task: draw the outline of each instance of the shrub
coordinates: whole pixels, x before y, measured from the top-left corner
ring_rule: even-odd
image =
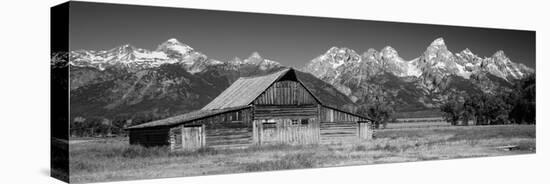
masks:
[[[367,150],[366,146],[362,145],[359,145],[355,147],[355,151],[366,151]]]

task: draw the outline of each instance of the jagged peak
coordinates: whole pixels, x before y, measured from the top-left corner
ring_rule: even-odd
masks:
[[[385,46],[382,50],[383,51],[396,51],[393,47],[389,46]]]
[[[372,48],[370,48],[361,55],[364,57],[369,57],[374,56],[374,57],[379,53],[376,49]]]
[[[333,46],[329,48],[328,51],[335,50],[341,49],[340,48],[336,46]]]
[[[366,53],[377,53],[378,51],[377,50],[373,48],[368,48],[370,49],[367,49]]]
[[[131,52],[136,49],[135,47],[129,44],[124,44],[107,51],[108,52],[119,52],[120,54],[122,53],[126,53]],[[88,52],[87,50],[86,52]]]
[[[462,51],[460,52],[468,55],[474,55],[472,51],[468,48],[466,48]]]
[[[506,58],[507,58],[507,57],[504,52],[503,50],[499,50],[493,54],[493,57]]]
[[[176,51],[182,54],[185,54],[189,52],[193,51],[193,48],[187,45],[182,43],[176,39],[175,38],[171,38],[166,41],[162,43],[158,46],[156,50],[159,51],[171,50]]]
[[[247,58],[257,58],[262,59],[262,56],[256,51],[252,52],[251,55]]]
[[[181,42],[180,42],[175,38],[172,38],[168,39],[165,43],[177,44],[181,44]]]
[[[445,42],[443,38],[441,37],[440,37],[436,39],[429,45],[432,46],[444,46],[445,44]]]
[[[393,47],[389,46],[384,47],[381,51],[381,53],[382,53],[386,56],[398,56],[398,54],[397,49],[396,51]]]
[[[326,54],[330,54],[343,53],[357,53],[354,50],[346,47],[340,47],[332,46],[331,48],[327,50]]]
[[[130,49],[128,48],[134,49],[135,47],[129,44],[126,44],[122,45],[116,48],[123,49]]]

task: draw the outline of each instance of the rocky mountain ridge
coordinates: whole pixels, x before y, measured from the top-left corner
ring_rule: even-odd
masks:
[[[448,50],[443,38],[436,38],[420,56],[408,61],[399,56],[398,52],[390,46],[386,46],[379,51],[371,48],[361,54],[349,48],[343,47],[332,47],[323,54],[315,58],[306,64],[302,70],[309,73],[331,84],[358,103],[363,103],[369,94],[371,96],[375,93],[387,96],[404,110],[412,110],[426,108],[435,108],[450,95],[482,92],[489,93],[496,93],[499,89],[508,87],[515,81],[534,73],[534,70],[520,63],[512,62],[502,51],[498,51],[490,57],[479,57],[467,48],[460,52],[455,54]]]

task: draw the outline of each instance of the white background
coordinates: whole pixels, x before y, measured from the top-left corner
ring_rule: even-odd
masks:
[[[543,93],[548,92],[549,68],[549,28],[550,6],[541,1],[485,1],[465,0],[457,1],[425,0],[401,1],[383,0],[370,1],[350,0],[324,1],[272,0],[265,2],[250,0],[211,1],[201,0],[180,1],[124,0],[117,2],[136,4],[256,12],[346,18],[468,26],[533,30],[537,30],[537,77],[538,81],[537,94],[537,153],[532,155],[466,159],[331,168],[207,176],[122,182],[117,183],[251,183],[257,184],[279,183],[333,183],[337,184],[352,183],[461,183],[549,183],[549,170],[548,130],[549,126],[547,111],[548,99]],[[49,177],[49,64],[50,60],[49,37],[49,7],[64,2],[58,0],[12,1],[2,1],[0,21],[0,87],[0,183],[63,183]],[[116,2],[110,0],[100,2]]]

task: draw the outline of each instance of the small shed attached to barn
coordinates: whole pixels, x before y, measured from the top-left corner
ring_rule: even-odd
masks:
[[[237,80],[212,101],[199,110],[180,115],[135,126],[128,128],[130,140],[130,144],[137,144],[147,146],[155,146],[168,145],[173,150],[191,150],[203,147],[225,148],[246,147],[253,145],[280,144],[314,144],[355,139],[371,139],[373,134],[371,120],[366,117],[350,112],[344,107],[353,103],[346,96],[336,91],[334,87],[303,81],[312,79],[310,74],[306,75],[291,68],[287,68],[264,76],[241,77]]]

